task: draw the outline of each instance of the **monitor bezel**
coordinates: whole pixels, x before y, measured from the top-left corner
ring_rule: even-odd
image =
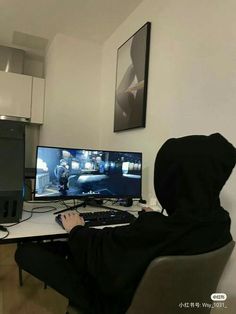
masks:
[[[115,200],[120,199],[128,199],[132,198],[133,200],[137,199],[137,200],[142,198],[142,180],[143,172],[142,174],[143,166],[143,159],[142,152],[127,151],[109,150],[97,149],[83,148],[65,147],[57,146],[41,145],[37,145],[36,150],[35,171],[34,189],[33,194],[34,200],[38,201],[43,200],[41,201],[60,200],[67,200],[72,199],[77,200],[81,200],[83,201],[89,199],[89,200],[94,199],[102,200],[103,199]],[[92,195],[82,196],[84,195],[73,196],[69,195],[49,196],[37,196],[36,193],[36,184],[37,168],[37,164],[38,154],[39,148],[49,148],[65,150],[79,150],[92,151],[118,153],[129,153],[140,154],[141,160],[141,172],[140,189],[139,194],[138,196],[128,195],[121,195],[118,197],[113,196],[109,195],[96,195],[96,198]]]

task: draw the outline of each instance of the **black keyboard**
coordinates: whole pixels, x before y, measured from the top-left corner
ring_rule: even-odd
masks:
[[[124,224],[133,222],[136,218],[131,214],[126,211],[120,211],[110,210],[108,211],[90,212],[84,213],[80,213],[80,216],[83,217],[86,226],[100,226],[109,225]],[[56,222],[60,224],[63,227],[61,220],[60,214],[55,217]]]

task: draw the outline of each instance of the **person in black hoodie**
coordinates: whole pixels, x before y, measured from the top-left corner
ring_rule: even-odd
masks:
[[[236,160],[235,148],[221,135],[217,133],[209,136],[197,135],[168,139],[157,153],[154,172],[154,184],[156,195],[162,207],[169,215],[164,215],[149,209],[142,211],[138,218],[130,225],[112,228],[96,229],[86,227],[82,218],[77,213],[67,213],[63,215],[63,223],[65,228],[69,233],[69,238],[67,243],[39,244],[24,244],[16,252],[16,260],[19,266],[47,283],[65,296],[85,314],[124,314],[130,305],[136,288],[146,268],[155,257],[167,255],[188,255],[208,252],[220,248],[232,240],[230,232],[230,218],[228,212],[221,207],[219,196],[221,190],[234,168]]]

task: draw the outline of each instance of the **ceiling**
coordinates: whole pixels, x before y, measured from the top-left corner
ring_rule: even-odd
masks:
[[[143,0],[0,0],[0,45],[11,46],[21,48],[27,51],[33,51],[42,55],[49,41],[51,41],[58,32],[66,35],[78,37],[85,39],[96,41],[100,43],[104,42],[114,31],[131,13]]]

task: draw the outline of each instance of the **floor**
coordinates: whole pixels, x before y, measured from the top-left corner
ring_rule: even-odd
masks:
[[[45,290],[43,283],[37,279],[25,272],[23,272],[23,287],[19,287],[18,274],[18,269],[14,259],[14,254],[16,247],[13,243],[8,245],[0,245],[0,314],[66,314],[67,301],[68,300],[49,287]]]

